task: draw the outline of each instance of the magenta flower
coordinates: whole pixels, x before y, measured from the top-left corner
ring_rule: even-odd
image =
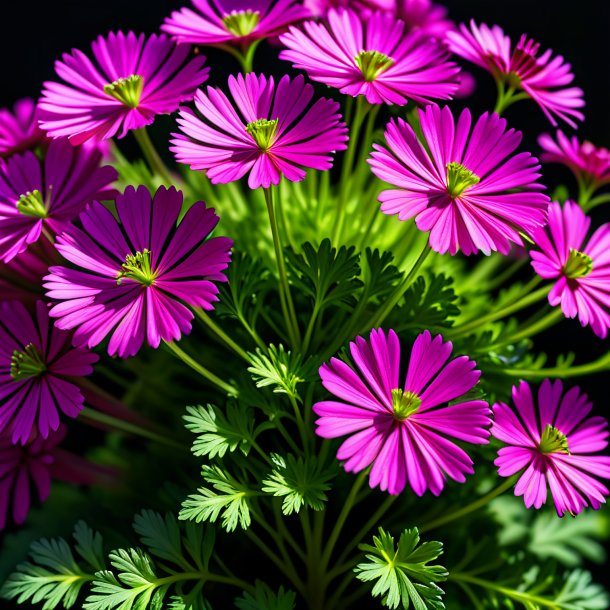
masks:
[[[552,307],[560,304],[565,317],[572,318],[578,316],[582,326],[590,325],[594,333],[601,338],[605,338],[610,327],[610,223],[606,223],[597,229],[586,244],[585,240],[590,226],[590,219],[575,202],[568,201],[562,206],[555,202],[550,205],[547,229],[540,229],[532,235],[537,250],[531,250],[532,265],[537,274],[545,279],[558,279],[547,297]]]
[[[203,67],[206,58],[200,55],[190,58],[189,45],[177,45],[166,36],[153,34],[147,38],[142,34],[137,36],[132,32],[125,34],[119,32],[110,34],[105,38],[101,36],[91,44],[95,63],[79,50],[73,50],[71,54],[66,53],[55,65],[57,74],[66,84],[46,81],[39,107],[40,125],[54,138],[67,135],[75,145],[90,139],[98,141],[116,136],[123,138],[128,131],[141,128],[152,123],[157,115],[174,112],[181,102],[191,100],[197,87],[206,80],[209,69]]]
[[[473,472],[472,461],[465,451],[446,437],[476,444],[485,444],[489,435],[490,411],[487,403],[481,400],[469,400],[448,406],[447,403],[462,396],[476,385],[480,376],[474,361],[463,355],[447,363],[452,351],[452,342],[443,342],[441,335],[432,338],[428,330],[418,336],[413,346],[404,387],[399,385],[400,345],[396,333],[390,329],[387,337],[382,329],[372,330],[369,341],[359,337],[349,345],[357,369],[334,357],[319,369],[324,387],[340,400],[319,401],[312,408],[318,416],[316,433],[324,439],[350,435],[339,448],[337,458],[344,461],[345,471],[357,472],[372,465],[369,481],[372,488],[378,486],[392,494],[399,494],[408,482],[416,494],[421,496],[428,488],[435,496],[441,493],[447,477],[463,483],[466,475]]]
[[[149,345],[157,348],[161,341],[179,340],[182,334],[190,332],[193,314],[186,305],[211,310],[219,289],[212,282],[227,281],[222,271],[228,266],[232,241],[224,236],[205,240],[219,221],[213,209],[198,201],[192,206],[178,225],[183,200],[182,193],[174,188],[160,187],[153,198],[145,187],[140,186],[137,190],[130,186],[115,200],[118,219],[101,203],[95,202],[58,238],[57,249],[76,269],[59,266],[51,267],[44,283],[49,298],[57,301],[49,314],[57,319],[56,326],[63,329],[75,329],[74,345],[96,346],[110,334],[108,354],[124,357],[134,355],[146,339]]]
[[[485,24],[478,25],[472,20],[469,29],[465,24],[461,24],[458,31],[447,31],[446,40],[452,52],[489,71],[500,85],[512,91],[519,90],[536,102],[553,125],[557,124],[556,117],[575,127],[575,120],[583,121],[584,115],[577,109],[584,107],[583,91],[576,87],[567,87],[574,79],[570,64],[565,63],[562,56],[552,57],[552,51],[548,50],[538,56],[539,44],[523,35],[513,51],[510,39],[497,24],[490,28]],[[514,100],[521,98],[519,93]]]
[[[95,198],[101,199],[114,197],[116,191],[109,187],[118,175],[115,169],[109,166],[100,166],[102,154],[97,148],[88,146],[75,148],[66,140],[52,141],[42,163],[32,151],[12,157],[0,166],[0,261],[9,261],[39,239],[43,230],[53,235],[59,232],[84,209],[87,203]]]
[[[314,16],[323,17],[330,9],[347,8],[351,9],[361,17],[367,19],[372,13],[379,11],[404,21],[409,32],[418,29],[435,38],[442,39],[447,31],[455,29],[454,23],[447,18],[447,9],[443,6],[434,3],[430,0],[305,0],[303,4]]]
[[[83,348],[72,348],[70,333],[55,328],[50,322],[46,304],[41,301],[36,302],[36,314],[34,320],[22,303],[15,301],[0,302],[0,433],[12,428],[12,442],[24,445],[36,430],[45,440],[51,431],[57,430],[60,424],[59,412],[69,417],[75,418],[83,407],[83,397],[79,388],[74,382],[76,378],[92,374],[92,365],[98,360],[98,356]]]
[[[29,307],[33,306],[38,299],[42,299],[44,294],[42,286],[42,279],[47,274],[49,265],[57,263],[60,258],[53,245],[46,240],[40,240],[35,244],[31,245],[27,250],[7,263],[0,262],[0,301],[18,300],[24,303]]]
[[[241,0],[237,2],[226,0],[191,0],[195,10],[184,8],[179,11],[174,11],[161,27],[162,30],[176,38],[177,42],[207,45],[215,45],[236,44],[245,49],[254,41],[277,35],[284,31],[288,25],[308,17],[311,13],[294,0],[278,0],[274,2],[267,0]]]
[[[274,78],[250,74],[229,77],[228,86],[234,100],[233,104],[220,89],[208,87],[207,94],[200,90],[195,97],[196,112],[186,108],[181,110],[178,122],[183,134],[174,134],[171,148],[179,162],[188,164],[193,170],[205,170],[212,183],[228,183],[239,179],[249,172],[248,184],[252,189],[262,186],[267,188],[272,184],[278,184],[283,174],[290,181],[302,181],[306,174],[304,167],[327,171],[332,165],[332,153],[346,148],[347,129],[340,116],[338,103],[324,98],[317,99],[311,106],[313,86],[305,83],[302,75],[291,80],[288,76],[282,77],[276,88]]]
[[[5,108],[0,109],[0,157],[9,157],[14,154],[32,149],[46,141],[46,134],[38,127],[36,102],[29,98],[19,99],[15,104],[12,112]]]
[[[570,168],[577,180],[585,185],[593,191],[610,182],[610,152],[607,148],[597,147],[587,140],[581,143],[574,134],[570,139],[559,129],[556,134],[556,141],[548,134],[543,134],[538,138],[538,142],[545,152],[541,156],[541,161],[549,163],[559,163]]]
[[[45,502],[51,491],[52,470],[55,459],[54,455],[57,445],[65,438],[65,428],[61,427],[58,431],[52,433],[45,439],[39,436],[34,436],[25,446],[13,445],[10,433],[0,431],[0,531],[5,528],[10,514],[14,523],[18,525],[24,523],[31,505],[31,491],[32,483],[39,502]]]
[[[525,506],[539,508],[547,501],[547,486],[551,493],[558,515],[563,516],[566,512],[575,515],[588,505],[597,510],[604,502],[609,490],[594,477],[610,478],[610,457],[595,455],[606,448],[608,433],[606,420],[599,416],[587,417],[593,407],[585,394],[581,394],[578,387],[573,387],[563,395],[563,386],[560,380],[553,382],[545,378],[539,389],[537,407],[535,406],[529,384],[523,381],[512,389],[514,409],[503,403],[497,403],[493,405],[494,420],[491,432],[494,437],[509,445],[499,450],[495,463],[499,468],[499,474],[506,477],[522,472],[515,488],[515,496],[524,496]]]
[[[513,154],[521,140],[521,133],[512,129],[506,130],[506,121],[495,114],[483,114],[472,129],[471,113],[466,109],[460,115],[456,124],[449,107],[430,106],[418,112],[427,149],[418,139],[413,129],[401,119],[389,122],[385,134],[388,149],[376,144],[369,162],[375,175],[398,188],[384,191],[380,194],[381,211],[390,215],[397,214],[400,221],[415,217],[416,226],[423,231],[430,231],[429,245],[437,252],[455,254],[460,249],[467,255],[481,251],[488,254],[492,251],[509,252],[511,242],[521,245],[520,230],[528,233],[545,224],[549,198],[540,192],[545,187],[536,181],[540,178],[538,161],[528,153]]]
[[[352,10],[333,10],[328,11],[327,22],[306,21],[298,28],[291,26],[288,32],[280,36],[280,40],[288,49],[280,52],[280,58],[292,62],[295,67],[306,71],[311,79],[339,89],[343,93],[353,96],[364,95],[370,104],[383,103],[405,105],[409,99],[422,104],[430,103],[433,99],[448,99],[457,90],[459,82],[459,68],[449,60],[445,48],[420,31],[408,33],[405,23],[390,16],[377,12],[365,20]]]

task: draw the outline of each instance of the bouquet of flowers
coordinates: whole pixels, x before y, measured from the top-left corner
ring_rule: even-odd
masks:
[[[10,606],[99,610],[339,610],[352,608],[604,610],[610,599],[586,568],[602,561],[610,520],[603,510],[610,470],[607,423],[586,396],[587,375],[610,370],[610,351],[584,361],[569,353],[540,354],[535,346],[540,334],[570,318],[569,332],[606,338],[610,324],[610,223],[591,228],[590,210],[610,201],[610,151],[562,132],[583,122],[584,97],[566,60],[525,36],[512,41],[498,25],[452,23],[444,8],[427,0],[196,0],[169,16],[154,35],[113,31],[55,61],[56,79],[44,83],[40,100],[23,99],[0,113],[0,529],[4,529],[1,596]],[[504,114],[515,103],[529,104],[541,122],[541,162],[561,164],[575,175],[574,186],[542,184],[539,159],[521,147],[522,133]],[[497,84],[496,107],[480,115],[467,107],[477,74],[482,88]],[[263,41],[284,70],[265,71],[256,50]],[[230,75],[214,66],[224,52],[235,65]],[[159,115],[170,115],[173,127],[148,131]],[[133,137],[141,149],[141,159],[123,145]]]

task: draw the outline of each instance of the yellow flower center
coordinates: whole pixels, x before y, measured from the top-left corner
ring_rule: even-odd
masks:
[[[587,276],[593,270],[593,262],[591,257],[575,249],[571,249],[567,260],[563,268],[563,272],[568,279],[573,279]]]
[[[402,421],[406,420],[411,415],[417,412],[421,405],[421,399],[414,393],[409,391],[405,392],[401,389],[392,389],[392,403],[395,419]]]
[[[266,152],[270,147],[274,140],[277,131],[278,119],[270,120],[264,119],[260,119],[255,121],[248,123],[245,128],[248,133],[252,136],[261,151]]]
[[[366,82],[372,82],[382,73],[389,68],[395,63],[393,59],[386,55],[377,51],[362,51],[356,56],[355,60]]]
[[[547,423],[542,435],[539,446],[540,451],[545,454],[558,453],[570,454],[570,453],[566,436],[556,428]]]
[[[248,36],[253,31],[260,21],[260,11],[243,10],[245,11],[233,11],[223,16],[222,20],[225,27],[228,31],[238,37]]]
[[[129,108],[136,108],[139,104],[144,84],[144,77],[137,75],[131,75],[125,78],[120,78],[115,81],[104,86],[104,92]]]
[[[10,374],[13,380],[18,381],[33,377],[37,377],[46,371],[46,364],[37,348],[31,342],[21,351],[15,350],[12,355],[11,362]]]
[[[150,286],[153,284],[157,274],[152,270],[151,253],[149,249],[145,249],[141,252],[137,251],[134,255],[130,254],[126,256],[125,263],[122,264],[122,270],[117,273],[116,279],[119,286],[124,278],[129,278],[134,280],[145,286]]]
[[[447,164],[447,188],[449,195],[453,198],[458,197],[468,188],[480,182],[480,177],[475,174],[459,163],[452,162]]]

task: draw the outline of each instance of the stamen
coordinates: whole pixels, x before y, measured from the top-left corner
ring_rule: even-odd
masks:
[[[380,74],[389,68],[395,63],[393,59],[388,56],[377,51],[362,51],[356,56],[355,60],[358,66],[361,71],[365,81],[370,82],[374,81]]]
[[[403,421],[419,410],[422,402],[418,395],[410,391],[406,392],[400,389],[393,389],[391,393],[392,395],[392,403],[394,412],[394,416],[398,421]]]
[[[31,343],[26,346],[22,352],[15,350],[12,355],[11,362],[10,374],[14,381],[18,381],[38,376],[46,371],[46,364],[37,348]]]
[[[139,104],[144,84],[144,77],[137,75],[131,75],[126,78],[120,78],[115,81],[104,86],[104,92],[108,95],[114,98],[129,108],[136,108]]]
[[[16,205],[19,212],[25,215],[43,219],[47,217],[47,209],[44,203],[42,195],[38,189],[30,192],[29,191],[19,197]]]
[[[570,453],[566,436],[556,428],[547,423],[542,435],[539,446],[540,451],[545,454],[558,453],[570,454]]]
[[[480,178],[475,174],[459,163],[452,162],[446,165],[447,173],[447,189],[449,194],[452,198],[459,197],[468,188],[480,182]]]
[[[248,133],[253,137],[261,151],[267,151],[273,142],[277,129],[278,119],[271,120],[259,119],[259,120],[248,123],[245,128]]]
[[[249,35],[253,31],[260,21],[260,12],[258,11],[244,10],[246,11],[233,11],[223,16],[222,20],[225,27],[228,31],[236,36],[241,37]]]
[[[122,270],[117,273],[116,279],[119,286],[124,278],[129,278],[134,280],[145,286],[150,286],[153,284],[157,274],[152,270],[151,253],[149,249],[145,249],[141,252],[137,251],[134,255],[130,254],[126,256],[125,263],[122,264]]]
[[[577,250],[572,248],[563,269],[564,275],[569,279],[581,278],[586,276],[593,270],[593,262],[591,257]]]

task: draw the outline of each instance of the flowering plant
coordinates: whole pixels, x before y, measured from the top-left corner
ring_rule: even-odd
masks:
[[[23,99],[0,111],[0,546],[0,597],[13,607],[101,610],[293,610],[493,608],[603,610],[610,598],[589,572],[605,559],[602,543],[608,538],[608,423],[587,395],[588,375],[610,371],[610,352],[578,362],[572,353],[545,355],[539,347],[548,332],[585,333],[599,345],[610,329],[610,225],[589,214],[609,201],[610,152],[565,131],[585,120],[584,96],[567,60],[524,35],[515,42],[495,23],[454,24],[445,8],[429,0],[194,0],[166,18],[158,33],[103,32],[85,49],[62,54],[38,101]],[[468,63],[490,73],[497,86],[496,106],[482,111],[471,106],[472,76],[463,70]],[[510,113],[515,102],[530,103],[539,121],[537,133],[524,134]],[[576,189],[547,182],[540,162],[560,164],[576,178]],[[261,59],[264,42],[281,67],[272,74]],[[216,67],[223,52],[235,64],[230,74]],[[134,160],[127,144],[134,138],[144,158]]]

